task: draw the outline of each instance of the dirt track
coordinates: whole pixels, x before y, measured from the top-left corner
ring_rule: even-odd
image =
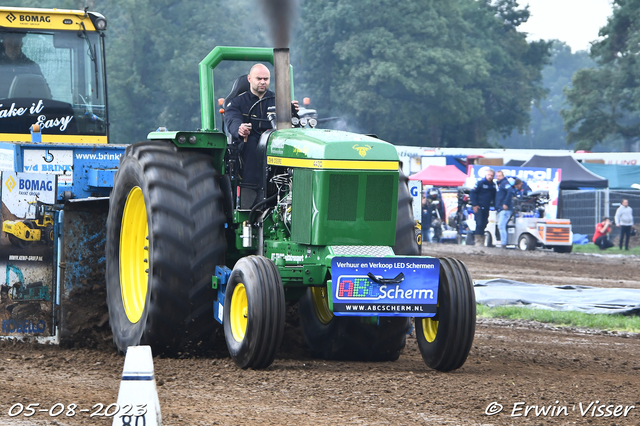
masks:
[[[444,374],[430,370],[424,365],[413,335],[397,363],[329,362],[307,358],[298,351],[281,354],[267,371],[239,371],[228,358],[208,359],[154,359],[158,391],[165,425],[317,425],[357,424],[361,425],[472,424],[605,424],[640,425],[640,397],[638,377],[640,373],[640,336],[554,328],[534,323],[482,319],[478,324],[474,344],[466,364],[455,372]],[[0,391],[3,396],[0,406],[0,424],[107,425],[111,420],[83,415],[50,417],[48,413],[37,413],[32,417],[8,417],[11,405],[37,403],[46,410],[57,403],[78,404],[79,408],[89,408],[98,403],[106,405],[116,402],[124,358],[110,350],[74,349],[0,341]],[[639,288],[640,259],[636,257],[605,257],[541,252],[529,253],[496,249],[442,245],[427,245],[424,254],[455,257],[465,261],[475,279],[501,277],[543,284],[573,284]],[[621,413],[618,417],[599,417],[596,406],[612,404],[611,413]],[[505,407],[496,416],[485,415],[487,407],[494,402]],[[524,417],[526,406],[551,407],[546,415],[537,416],[534,408]]]

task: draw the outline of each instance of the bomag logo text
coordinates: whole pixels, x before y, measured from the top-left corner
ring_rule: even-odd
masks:
[[[19,190],[48,191],[53,191],[53,183],[50,181],[41,180],[33,179],[19,179]]]
[[[353,147],[353,149],[358,151],[358,152],[361,157],[365,157],[370,149],[372,149],[372,147],[368,145],[362,146],[357,145],[359,144],[355,144]]]
[[[19,15],[19,18],[20,22],[43,22],[50,23],[50,16],[45,16],[39,15],[41,16],[35,15]]]

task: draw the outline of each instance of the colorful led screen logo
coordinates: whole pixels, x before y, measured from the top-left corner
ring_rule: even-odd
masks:
[[[340,279],[338,287],[338,298],[376,298],[380,297],[379,285],[373,284],[368,277],[349,277],[349,278]]]

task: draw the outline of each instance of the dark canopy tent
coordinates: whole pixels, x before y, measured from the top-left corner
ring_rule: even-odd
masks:
[[[524,163],[521,167],[557,168],[561,169],[561,175],[560,190],[573,190],[585,188],[608,188],[608,180],[591,172],[570,156],[546,156],[534,155],[531,159]]]
[[[467,175],[460,171],[456,166],[452,165],[443,166],[429,165],[424,169],[408,178],[411,180],[421,180],[424,185],[443,186],[460,186],[464,184],[467,178]]]
[[[504,166],[511,167],[518,167],[522,166],[525,161],[521,160],[510,159],[506,164],[505,162]],[[499,170],[499,167],[498,168]]]

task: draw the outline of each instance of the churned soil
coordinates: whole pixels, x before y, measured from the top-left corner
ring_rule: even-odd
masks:
[[[305,351],[288,341],[270,368],[260,371],[238,370],[230,359],[225,356],[175,359],[154,358],[155,376],[164,425],[404,425],[435,424],[458,425],[579,424],[640,425],[640,335],[553,327],[535,322],[479,319],[471,352],[465,365],[455,372],[441,373],[426,368],[412,334],[398,361],[381,363],[326,361],[309,358]],[[91,409],[96,404],[108,405],[116,402],[124,358],[111,348],[93,347],[64,347],[5,341],[0,347],[0,425],[111,425],[111,419],[80,413],[79,409]],[[548,285],[575,284],[609,287],[639,288],[640,259],[633,257],[590,256],[539,251],[526,253],[513,250],[433,244],[423,247],[424,254],[459,258],[466,263],[474,279],[505,278]],[[36,409],[48,409],[57,404],[65,404],[65,412],[54,418],[47,412],[38,412],[32,417],[8,415],[14,404],[40,404]],[[69,404],[77,404],[76,415],[66,416]],[[286,338],[294,339],[295,330],[289,330]]]

